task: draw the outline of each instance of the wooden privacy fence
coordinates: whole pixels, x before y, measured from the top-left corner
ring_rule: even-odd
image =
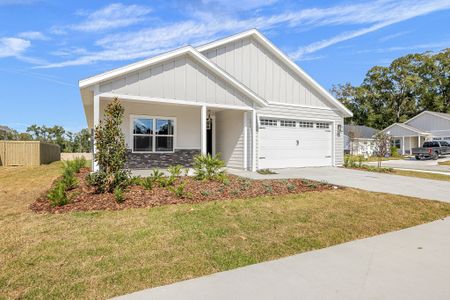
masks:
[[[0,166],[37,166],[41,164],[46,164],[60,160],[60,148],[58,145],[36,141],[0,141]]]

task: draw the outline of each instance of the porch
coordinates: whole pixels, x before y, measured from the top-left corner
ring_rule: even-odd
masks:
[[[125,138],[127,153],[125,168],[139,170],[158,168],[166,168],[172,165],[192,166],[194,157],[199,154],[220,154],[227,167],[252,170],[254,162],[252,155],[253,136],[252,131],[252,120],[256,115],[251,107],[217,104],[210,104],[184,101],[180,100],[156,99],[122,95],[118,97],[125,109],[122,128]],[[93,127],[100,122],[107,105],[116,95],[100,95],[93,98]],[[94,170],[99,169],[94,164]]]

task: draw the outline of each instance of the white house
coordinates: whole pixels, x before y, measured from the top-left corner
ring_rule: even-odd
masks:
[[[428,111],[423,111],[423,112],[403,123],[396,123],[384,129],[383,131],[391,136],[393,141],[393,144],[399,148],[402,154],[411,154],[411,149],[415,147],[420,147],[425,140],[450,141],[450,114]]]
[[[375,142],[374,137],[378,131],[378,130],[370,127],[357,125],[344,125],[344,152],[354,155],[364,155],[365,157],[372,156],[375,150]]]
[[[228,167],[252,170],[270,168],[341,165],[343,161],[343,119],[353,114],[347,109],[259,32],[254,29],[195,48],[188,46],[82,80],[78,82],[89,129],[98,124],[108,101],[118,96],[125,109],[125,119],[122,126],[128,147],[127,168],[141,168],[164,167],[174,164],[191,165],[193,156],[199,153],[220,153]]]

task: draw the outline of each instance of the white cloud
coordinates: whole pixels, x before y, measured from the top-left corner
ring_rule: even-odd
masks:
[[[129,26],[142,21],[144,16],[151,12],[151,9],[147,7],[139,5],[126,5],[119,3],[114,3],[109,5],[91,13],[82,12],[78,14],[86,16],[86,20],[78,24],[72,25],[70,27],[71,29],[88,32],[95,32]]]
[[[42,67],[49,68],[88,64],[100,61],[114,61],[135,59],[157,54],[187,44],[196,45],[223,35],[233,33],[255,27],[262,30],[268,30],[282,26],[289,26],[296,29],[305,30],[312,27],[323,26],[351,25],[355,27],[359,25],[367,25],[361,28],[343,32],[332,37],[315,42],[297,49],[290,54],[293,59],[300,60],[315,57],[310,54],[344,41],[352,39],[381,29],[387,26],[422,15],[435,11],[450,8],[450,0],[404,0],[400,1],[390,0],[382,0],[363,3],[340,5],[324,8],[303,9],[265,16],[259,16],[239,19],[214,13],[198,12],[189,20],[144,29],[134,32],[107,35],[94,44],[101,49],[94,51],[89,51],[86,55],[81,54],[76,59],[50,64]]]
[[[395,33],[388,35],[387,35],[378,39],[379,42],[385,42],[394,39],[398,37],[403,36],[410,33],[412,31],[403,31]]]
[[[371,53],[384,53],[409,50],[407,51],[420,50],[433,50],[442,49],[450,47],[450,40],[446,40],[446,41],[431,43],[415,44],[406,46],[396,46],[383,48],[371,49],[367,49],[354,52],[352,52],[358,54]]]
[[[42,33],[37,31],[29,31],[27,32],[22,32],[17,35],[18,37],[31,40],[48,40],[49,38]]]
[[[5,38],[0,38],[0,58],[3,57],[17,57],[21,55],[31,46],[31,42],[30,41],[19,38],[13,37],[3,37]]]

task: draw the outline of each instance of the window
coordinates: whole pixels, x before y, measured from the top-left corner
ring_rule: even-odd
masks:
[[[260,125],[263,126],[275,126],[276,128],[277,124],[277,120],[273,119],[260,119]]]
[[[313,128],[313,122],[299,121],[299,127],[304,128]]]
[[[323,129],[328,129],[329,127],[329,123],[318,123],[320,122],[316,123],[316,128]]]
[[[167,118],[141,117],[135,117],[133,120],[133,151],[138,152],[170,152],[174,150],[174,120]]]
[[[393,146],[394,146],[399,149],[401,148],[401,140],[399,139],[395,139],[393,142]]]
[[[441,141],[443,142],[440,142],[441,146],[450,146],[450,144],[445,141]]]
[[[292,120],[280,120],[280,126],[283,127],[296,127],[296,122]]]

